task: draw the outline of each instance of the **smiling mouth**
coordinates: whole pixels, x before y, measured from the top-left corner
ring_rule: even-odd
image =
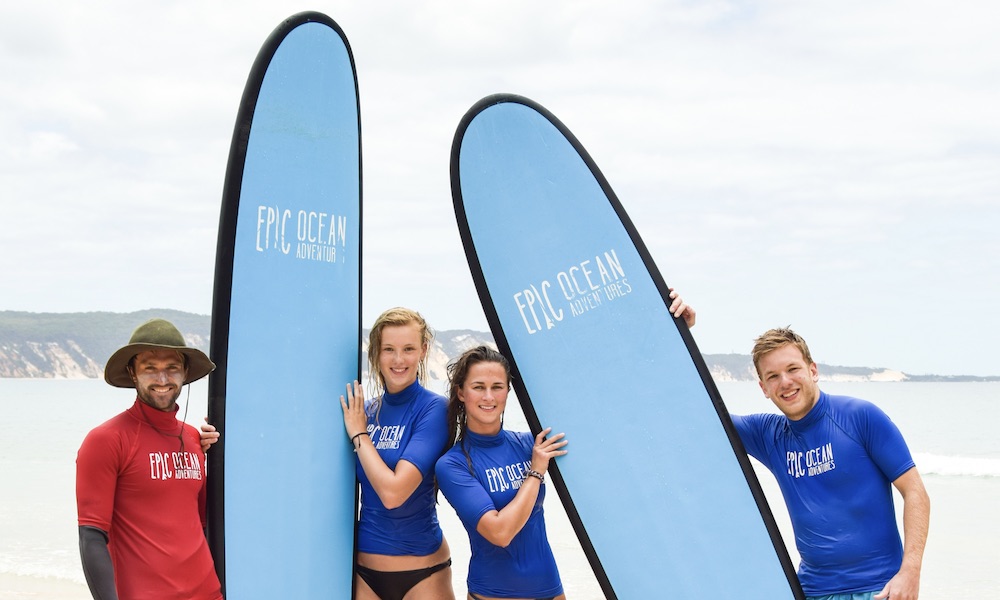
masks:
[[[781,397],[784,400],[789,400],[793,399],[799,394],[800,390],[794,390],[794,391],[786,393],[787,394],[782,394]]]

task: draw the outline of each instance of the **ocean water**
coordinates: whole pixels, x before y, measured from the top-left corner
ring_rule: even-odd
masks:
[[[959,597],[1000,598],[1000,521],[996,508],[1000,503],[1000,387],[998,383],[825,383],[820,384],[828,392],[858,396],[878,403],[903,430],[932,499],[931,529],[924,562],[921,599],[946,600]],[[84,436],[93,427],[128,407],[135,396],[128,390],[117,390],[98,380],[44,380],[0,379],[0,473],[0,576],[68,582],[78,585],[79,594],[65,600],[88,599],[79,560],[75,508],[75,455]],[[602,595],[554,492],[546,500],[547,524],[568,596],[572,599],[601,599]],[[443,500],[438,513],[453,551],[456,593],[464,597],[464,576],[468,561],[467,537],[454,512]],[[720,390],[729,409],[735,413],[774,411],[755,383],[720,383]],[[777,486],[762,467],[758,474],[787,543],[792,538]],[[200,381],[192,386],[187,421],[197,426],[206,415],[206,384]],[[528,429],[514,402],[510,403],[506,420],[508,429]],[[0,598],[15,600],[44,597],[36,594],[13,595],[0,588]],[[727,597],[706,583],[706,591],[718,599]]]

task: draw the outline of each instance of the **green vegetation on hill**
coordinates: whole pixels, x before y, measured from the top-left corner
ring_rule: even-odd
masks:
[[[38,313],[0,310],[0,377],[34,377],[99,376],[99,371],[113,352],[126,343],[137,326],[152,318],[165,318],[176,324],[191,344],[209,353],[211,316],[166,309],[151,309],[127,313],[99,312],[67,313]],[[716,378],[752,381],[757,378],[749,355],[741,354],[704,354],[705,362]],[[480,344],[494,344],[492,333],[467,330],[436,331],[435,340],[444,356],[437,355],[439,361],[455,357],[467,348]],[[885,370],[865,367],[845,367],[820,364],[821,375],[864,380]],[[907,381],[1000,381],[1000,377],[905,375]],[[444,377],[444,362],[436,366],[437,376]],[[367,344],[368,330],[362,330],[363,343]]]
[[[81,364],[86,363],[88,358],[102,366],[110,355],[129,340],[134,329],[147,320],[158,317],[170,320],[190,339],[192,344],[207,352],[210,328],[210,317],[168,309],[151,309],[128,313],[96,312],[74,313],[37,313],[14,311],[0,311],[0,348],[8,360],[13,360],[13,356],[21,356],[44,372],[53,371],[52,356],[35,349],[51,346],[58,347],[73,360]],[[18,365],[11,365],[7,372],[15,373],[19,371]]]
[[[42,342],[61,342],[68,339],[76,341],[82,347],[109,354],[127,341],[136,327],[151,318],[164,318],[171,321],[185,334],[194,334],[203,339],[208,340],[210,329],[210,317],[169,309],[149,309],[128,313],[98,312],[70,313],[36,313],[12,311],[0,311],[0,344],[23,342],[27,340]]]

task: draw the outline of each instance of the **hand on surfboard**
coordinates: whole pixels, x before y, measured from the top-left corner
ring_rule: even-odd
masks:
[[[546,439],[546,436],[553,430],[549,427],[540,432],[536,437],[532,452],[531,469],[543,475],[547,472],[549,462],[552,458],[565,455],[568,451],[563,449],[568,443],[563,432]]]
[[[354,436],[359,433],[367,431],[367,416],[365,412],[365,399],[363,386],[356,380],[351,384],[346,385],[347,396],[340,396],[340,401],[344,414],[344,420],[346,432],[348,436]]]
[[[695,326],[696,318],[696,313],[693,307],[685,303],[678,293],[673,288],[669,288],[670,292],[669,296],[672,302],[669,308],[670,313],[676,318],[682,318],[689,329]]]
[[[206,423],[202,424],[200,431],[200,440],[202,451],[206,454],[211,446],[219,441],[221,435],[217,430],[215,426],[208,423],[206,418]]]

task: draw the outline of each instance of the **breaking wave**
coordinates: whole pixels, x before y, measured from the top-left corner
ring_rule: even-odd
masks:
[[[926,475],[977,477],[1000,477],[1000,458],[984,457],[955,456],[916,453],[914,459],[921,474]]]

